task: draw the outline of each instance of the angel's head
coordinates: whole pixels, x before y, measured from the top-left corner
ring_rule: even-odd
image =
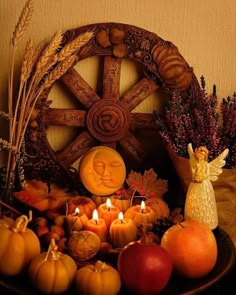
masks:
[[[205,146],[201,146],[197,148],[196,148],[194,152],[195,152],[194,154],[195,156],[198,160],[203,159],[206,161],[208,160],[208,156],[209,152],[207,148]]]

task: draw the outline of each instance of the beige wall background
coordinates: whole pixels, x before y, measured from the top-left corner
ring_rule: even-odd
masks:
[[[197,77],[204,76],[207,83],[207,92],[211,92],[213,83],[217,86],[218,97],[222,98],[233,94],[236,88],[236,0],[101,0],[97,1],[91,0],[34,0],[34,12],[30,23],[18,51],[16,61],[16,72],[19,67],[26,41],[31,37],[34,43],[51,38],[56,31],[60,29],[65,30],[96,22],[118,22],[137,26],[155,33],[164,39],[173,42],[193,69]],[[22,0],[0,0],[0,51],[1,55],[0,62],[0,110],[6,110],[7,104],[7,82],[9,47],[10,38],[22,9],[26,1]],[[93,79],[93,70],[89,69],[86,74],[89,79]],[[132,68],[127,66],[127,78]],[[55,96],[61,96],[60,91]],[[147,111],[143,105],[142,111]],[[60,143],[54,145],[59,148]],[[56,136],[52,141],[57,141]],[[86,62],[82,67],[86,68]]]

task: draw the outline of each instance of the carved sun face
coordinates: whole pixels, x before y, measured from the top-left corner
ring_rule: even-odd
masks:
[[[84,185],[90,192],[94,194],[103,196],[108,195],[113,193],[120,188],[123,184],[125,180],[126,174],[126,168],[123,160],[119,153],[113,149],[108,147],[102,146],[91,148],[81,160],[79,168],[80,178]]]

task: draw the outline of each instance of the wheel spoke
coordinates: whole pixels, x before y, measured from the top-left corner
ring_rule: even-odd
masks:
[[[128,154],[138,162],[141,163],[143,163],[147,156],[147,155],[142,145],[136,138],[132,133],[129,133],[119,141],[119,143],[126,152]]]
[[[84,127],[85,125],[85,119],[86,111],[80,110],[72,110],[62,109],[50,108],[44,115],[44,120],[47,125],[60,125],[69,126]]]
[[[157,90],[160,86],[158,85],[153,81],[146,78],[143,78],[138,82],[121,97],[120,101],[121,101],[127,104],[129,111],[131,111],[147,97],[152,93]]]
[[[155,121],[156,121],[154,114],[150,113],[131,113],[131,119],[130,128],[131,130],[140,129],[154,129],[156,125]]]
[[[100,100],[100,98],[97,94],[92,88],[80,75],[74,68],[71,68],[64,74],[60,80],[77,99],[87,108],[88,108],[95,102],[99,100]]]
[[[79,136],[77,136],[75,140],[64,149],[61,151],[56,153],[56,155],[57,159],[61,162],[63,166],[68,167],[69,167],[77,160],[88,150],[94,146],[98,144],[96,140],[92,137],[91,137],[87,131],[83,131]]]
[[[106,56],[104,59],[104,67],[103,88],[103,99],[119,99],[120,89],[120,81],[121,63],[121,59],[119,58],[114,58],[110,56]]]

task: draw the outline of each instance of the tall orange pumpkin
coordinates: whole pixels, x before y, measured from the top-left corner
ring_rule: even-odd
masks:
[[[14,276],[20,274],[27,266],[34,257],[40,253],[40,243],[39,239],[35,233],[31,229],[27,228],[29,222],[32,218],[32,213],[30,210],[30,215],[29,219],[26,215],[22,215],[16,219],[13,225],[5,226],[1,226],[0,229],[0,274],[8,276]]]

